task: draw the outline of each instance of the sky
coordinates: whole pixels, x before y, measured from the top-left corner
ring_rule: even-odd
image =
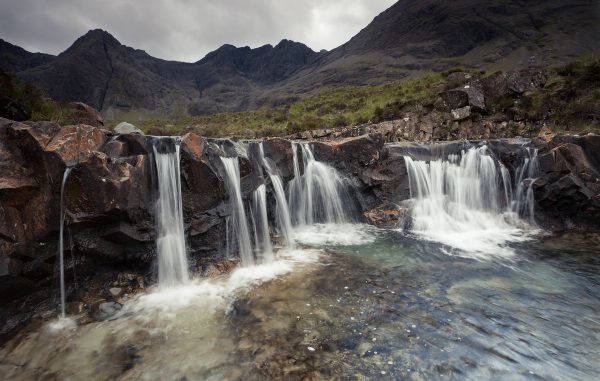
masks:
[[[101,28],[109,32],[125,45],[144,50],[151,55],[164,59],[193,62],[226,43],[238,46],[258,47],[269,43],[275,45],[282,39],[288,39],[304,43],[316,51],[323,49],[331,50],[347,41],[361,30],[377,15],[392,5],[395,0],[127,0],[0,0],[0,38],[34,52],[57,54],[69,47],[76,39],[91,29]]]

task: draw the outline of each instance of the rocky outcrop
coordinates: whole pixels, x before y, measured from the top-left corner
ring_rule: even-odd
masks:
[[[600,225],[600,135],[588,135],[586,136],[561,136],[553,138],[548,144],[547,151],[539,157],[539,167],[541,175],[533,184],[537,203],[545,213],[564,224],[575,226],[586,225]]]
[[[153,155],[156,138],[135,133],[123,134],[84,124],[61,126],[47,122],[23,124],[0,118],[0,292],[0,336],[9,333],[18,325],[33,315],[38,308],[48,309],[52,303],[52,285],[57,274],[56,261],[60,207],[60,188],[66,168],[71,168],[65,187],[67,276],[72,277],[74,267],[80,279],[92,279],[85,284],[113,284],[116,274],[127,272],[136,285],[154,283],[155,244],[154,207],[156,183]],[[355,137],[351,136],[332,141],[315,141],[310,144],[316,159],[334,165],[346,178],[349,191],[344,207],[356,210],[360,220],[387,227],[403,226],[408,221],[406,200],[411,198],[404,156],[427,161],[459,152],[475,142],[461,141],[441,143],[393,142],[402,126],[389,123],[378,131]],[[214,263],[223,260],[227,217],[231,214],[220,156],[236,157],[240,164],[242,196],[247,201],[257,187],[270,181],[263,170],[257,142],[243,143],[226,140],[205,139],[193,132],[180,137],[180,163],[185,232],[191,264],[199,272],[214,273]],[[599,226],[600,222],[600,135],[544,137],[532,142],[539,150],[539,176],[533,185],[541,223],[554,228]],[[261,143],[268,164],[287,181],[294,177],[293,144],[288,139],[274,138]],[[487,141],[496,159],[502,161],[513,175],[527,154],[523,139]],[[68,300],[98,306],[108,295],[94,299],[95,290],[109,290],[101,287],[77,291],[88,296],[75,298],[74,282],[69,281]],[[411,119],[402,121],[407,128],[423,129]],[[272,193],[267,202],[275,203]],[[304,165],[299,161],[301,174]]]

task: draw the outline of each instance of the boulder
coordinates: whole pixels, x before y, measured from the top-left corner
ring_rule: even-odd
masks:
[[[114,128],[114,132],[120,134],[137,134],[144,135],[143,131],[142,131],[132,124],[125,122],[121,122]]]
[[[471,114],[471,108],[470,106],[467,106],[463,107],[451,110],[451,115],[454,120],[462,120],[468,118]]]
[[[544,86],[547,80],[547,76],[543,71],[534,69],[527,69],[525,70],[517,71],[499,72],[481,80],[482,88],[486,102],[494,102],[506,96],[519,95],[524,93]]]
[[[101,113],[92,107],[84,103],[80,102],[73,102],[69,104],[73,111],[68,117],[64,124],[83,124],[92,126],[97,127],[104,127],[104,121]]]
[[[86,162],[80,163],[73,171],[66,184],[65,193],[67,208],[74,222],[82,220],[119,219],[124,217],[134,221],[141,217],[148,217],[148,212],[152,204],[152,188],[150,172],[149,157],[144,155],[133,156],[120,159],[114,159],[101,152],[94,151]]]
[[[265,157],[269,158],[277,167],[285,180],[290,179],[294,176],[292,143],[288,140],[277,138],[272,138],[264,141],[263,146]]]

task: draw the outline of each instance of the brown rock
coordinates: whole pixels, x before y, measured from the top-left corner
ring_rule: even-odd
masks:
[[[104,127],[104,122],[101,113],[92,107],[84,103],[80,102],[73,102],[68,104],[74,109],[74,112],[70,115],[65,124],[83,124],[92,126],[97,127]]]

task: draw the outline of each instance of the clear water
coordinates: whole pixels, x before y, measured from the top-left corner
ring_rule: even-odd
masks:
[[[239,269],[220,279],[192,281],[187,287],[149,293],[127,303],[119,316],[109,321],[53,331],[46,326],[31,328],[0,349],[0,375],[12,380],[62,379],[79,380],[262,380],[299,379],[514,380],[597,380],[600,369],[600,259],[597,252],[600,236],[592,234],[532,237],[530,241],[507,243],[515,254],[508,258],[475,259],[447,254],[444,244],[422,240],[418,235],[397,231],[383,231],[366,225],[316,225],[297,232],[297,246],[305,248],[283,253],[274,262]]]

